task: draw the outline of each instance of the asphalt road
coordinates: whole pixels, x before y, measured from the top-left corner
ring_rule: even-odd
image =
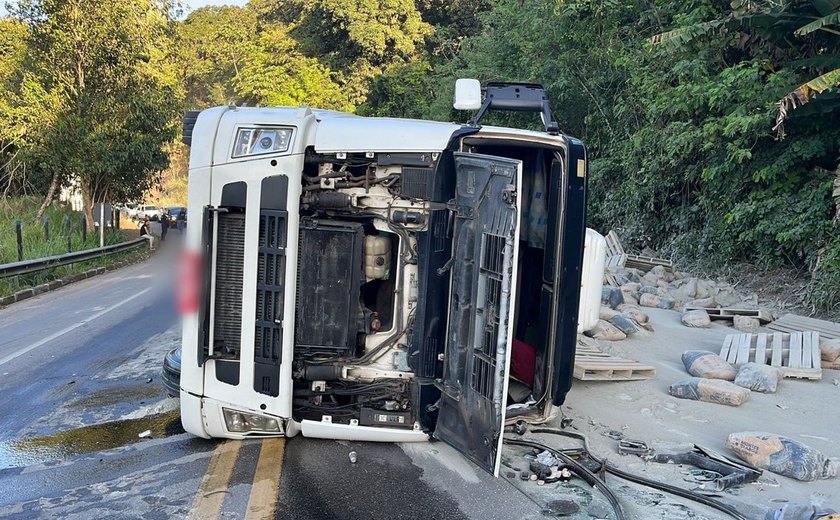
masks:
[[[176,399],[167,398],[158,377],[163,355],[179,343],[180,330],[171,300],[178,236],[171,233],[169,241],[148,261],[80,282],[0,310],[0,491],[0,518],[123,518],[127,519],[200,518],[393,519],[543,518],[545,510],[503,479],[494,479],[441,442],[401,445],[308,440],[303,438],[238,441],[208,441],[190,436],[180,428]],[[357,463],[350,463],[348,452],[357,451]],[[152,435],[140,439],[145,429]]]

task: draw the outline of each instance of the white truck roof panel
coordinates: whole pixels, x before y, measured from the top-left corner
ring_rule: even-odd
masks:
[[[333,112],[315,112],[319,121],[316,132],[314,146],[317,153],[350,152],[405,152],[438,151],[445,149],[453,134],[462,125],[420,120],[381,118],[353,117]]]

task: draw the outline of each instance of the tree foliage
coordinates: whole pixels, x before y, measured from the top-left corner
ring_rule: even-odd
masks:
[[[136,197],[153,184],[170,151],[183,169],[183,150],[171,143],[178,110],[223,104],[298,105],[357,111],[361,114],[465,121],[468,115],[451,110],[451,93],[456,77],[474,77],[482,80],[540,82],[546,87],[562,130],[583,139],[588,144],[591,168],[590,224],[604,231],[617,226],[636,247],[656,247],[684,261],[703,261],[714,265],[735,261],[791,265],[812,271],[811,303],[825,308],[840,304],[840,75],[840,0],[415,0],[252,0],[244,7],[205,7],[175,22],[169,0],[19,0],[10,18],[0,19],[0,157],[2,189],[48,191],[53,180],[82,179],[92,196]],[[496,116],[495,122],[538,127],[540,122],[516,116]],[[167,176],[176,185],[183,180],[169,170]]]

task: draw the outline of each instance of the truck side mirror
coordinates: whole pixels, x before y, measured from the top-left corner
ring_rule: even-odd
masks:
[[[479,81],[475,79],[468,79],[462,78],[456,80],[453,107],[457,110],[477,110],[481,107],[482,103],[481,86]]]

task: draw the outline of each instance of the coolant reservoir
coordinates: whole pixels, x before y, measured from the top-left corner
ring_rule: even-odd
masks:
[[[390,241],[388,238],[380,236],[365,236],[365,273],[367,280],[384,279],[388,280],[391,262],[391,254]]]

